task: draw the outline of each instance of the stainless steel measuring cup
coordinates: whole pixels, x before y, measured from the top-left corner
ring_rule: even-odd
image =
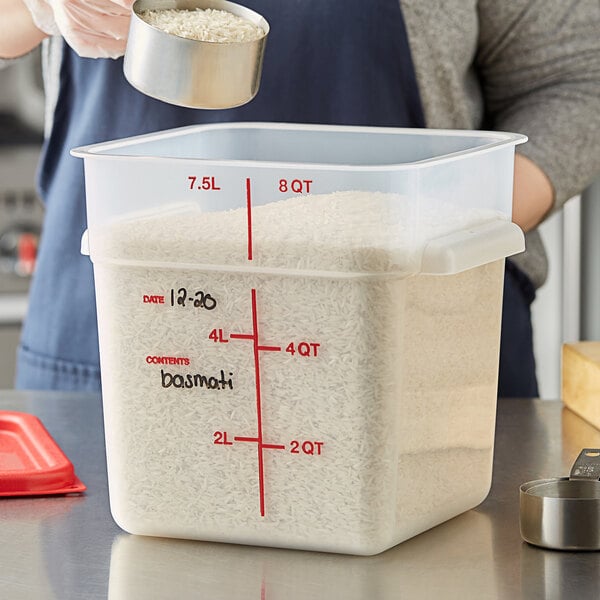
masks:
[[[520,487],[520,522],[521,534],[524,540],[534,545],[552,549],[571,550],[600,550],[600,449],[583,449],[573,465],[569,477],[536,480],[525,483]]]
[[[245,104],[254,98],[259,88],[265,45],[269,30],[268,22],[259,14],[247,8],[225,0],[137,0],[133,5],[131,22],[124,62],[124,74],[131,85],[148,96],[179,106],[208,109],[225,109]],[[193,40],[167,33],[147,23],[139,15],[144,10],[179,9],[191,10],[208,8],[227,11],[260,27],[265,32],[262,37],[252,41],[224,43]]]

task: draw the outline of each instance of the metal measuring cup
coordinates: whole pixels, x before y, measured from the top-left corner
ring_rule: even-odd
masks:
[[[520,487],[520,526],[523,539],[533,545],[554,549],[569,550],[600,550],[600,449],[583,449],[573,465],[569,477],[536,480],[525,483]]]
[[[261,15],[247,8],[225,0],[137,0],[133,5],[129,34],[124,61],[124,75],[131,85],[144,94],[171,104],[186,107],[208,109],[224,109],[242,105],[253,99],[259,88],[265,45],[269,30],[269,24]],[[179,9],[193,10],[198,8],[224,10],[247,20],[263,30],[264,35],[256,40],[240,42],[209,42],[190,39],[167,33],[147,23],[139,15],[144,10]]]

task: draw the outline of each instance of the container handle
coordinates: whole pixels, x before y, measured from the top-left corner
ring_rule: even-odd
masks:
[[[85,229],[83,233],[81,238],[80,249],[80,253],[83,255],[88,256],[90,255],[89,240],[89,233],[88,229]]]
[[[525,241],[523,232],[517,225],[509,221],[501,220],[496,220],[481,224],[432,240],[425,246],[422,257],[421,273],[435,275],[450,275],[462,272],[525,251]]]

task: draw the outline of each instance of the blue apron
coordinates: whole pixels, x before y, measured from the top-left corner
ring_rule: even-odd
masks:
[[[122,61],[81,59],[65,45],[60,77],[60,90],[51,136],[47,142],[40,169],[40,188],[46,204],[46,217],[30,299],[30,310],[24,327],[19,352],[16,386],[29,389],[100,390],[100,375],[92,267],[88,258],[80,255],[80,237],[86,226],[83,162],[68,155],[73,147],[191,124],[222,121],[265,121],[379,126],[425,127],[424,118],[399,0],[287,0],[284,7],[278,0],[247,0],[242,3],[265,16],[271,26],[259,94],[249,105],[225,111],[207,111],[178,108],[146,97],[136,91],[123,79]]]

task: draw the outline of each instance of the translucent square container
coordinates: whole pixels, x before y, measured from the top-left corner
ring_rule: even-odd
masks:
[[[81,245],[94,263],[111,511],[117,523],[130,533],[367,555],[376,554],[479,504],[489,492],[492,468],[504,258],[523,250],[523,233],[510,222],[514,149],[525,137],[508,133],[246,123],[189,127],[76,149],[73,154],[84,158],[89,226]]]

